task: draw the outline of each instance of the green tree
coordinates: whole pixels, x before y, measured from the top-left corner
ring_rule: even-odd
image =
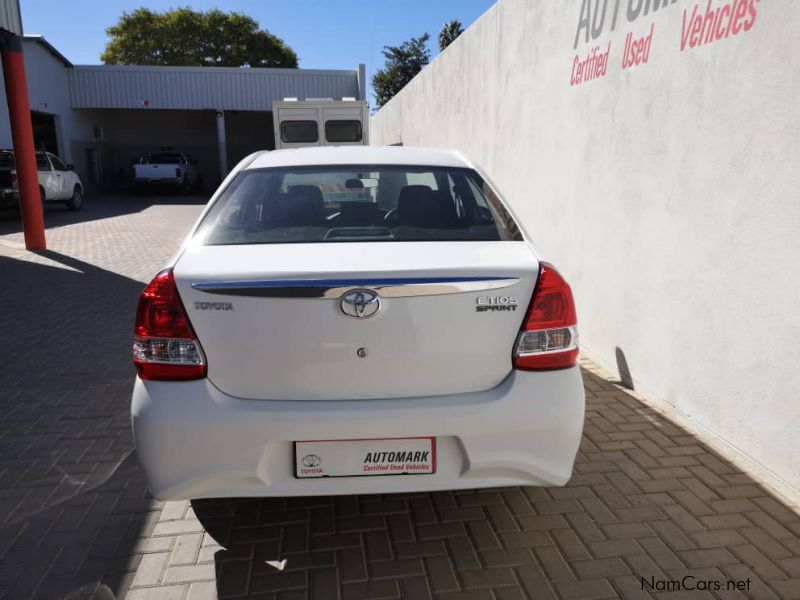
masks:
[[[375,99],[378,107],[383,106],[407,84],[426,65],[430,62],[430,52],[426,45],[430,38],[428,33],[421,36],[407,41],[398,46],[385,46],[382,52],[386,60],[384,68],[377,71],[372,78]]]
[[[106,30],[110,40],[101,56],[102,61],[107,64],[130,64],[172,66],[273,67],[296,68],[298,64],[297,55],[282,40],[266,30],[259,28],[259,24],[251,17],[237,12],[226,13],[216,9],[201,12],[186,8],[171,9],[161,14],[142,7],[129,13],[124,12],[117,23]]]
[[[450,45],[458,36],[462,34],[464,30],[460,21],[456,20],[452,20],[445,23],[439,33],[438,40],[440,51],[442,51]]]

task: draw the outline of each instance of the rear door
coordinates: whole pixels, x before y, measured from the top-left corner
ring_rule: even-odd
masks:
[[[306,108],[278,108],[278,126],[276,132],[276,148],[289,148],[315,146],[323,144],[320,132],[320,110],[316,107],[308,107]]]
[[[350,107],[322,108],[324,145],[333,145],[337,146],[348,145],[364,145],[366,140],[362,120],[361,107]]]
[[[47,200],[55,200],[63,197],[62,187],[59,183],[54,170],[47,156],[44,152],[36,152],[36,159],[39,184],[45,191]]]
[[[72,196],[73,182],[73,174],[67,170],[66,165],[57,157],[48,153],[47,156],[52,166],[53,174],[55,178],[56,194],[55,198],[60,199],[66,199]]]

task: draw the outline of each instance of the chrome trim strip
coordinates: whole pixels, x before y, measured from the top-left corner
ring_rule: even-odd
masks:
[[[378,292],[382,298],[423,296],[453,294],[505,288],[517,284],[521,278],[485,277],[433,277],[429,278],[394,278],[275,280],[198,282],[192,284],[193,288],[206,293],[240,296],[298,298],[338,298],[348,291],[366,288]]]

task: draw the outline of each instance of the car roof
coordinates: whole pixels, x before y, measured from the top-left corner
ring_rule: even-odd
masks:
[[[401,165],[471,168],[470,163],[456,151],[424,148],[389,146],[320,146],[266,151],[259,154],[246,168],[251,169],[278,167],[288,167],[326,165]]]

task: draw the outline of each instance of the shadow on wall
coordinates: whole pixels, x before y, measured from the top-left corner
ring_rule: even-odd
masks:
[[[134,376],[130,355],[133,314],[144,284],[49,250],[27,261],[0,257],[0,304],[11,309],[0,312],[0,345],[4,350],[0,366],[0,569],[0,576],[4,598],[61,598],[77,594],[106,598],[123,597],[140,558],[136,550],[139,538],[148,535],[160,513],[148,491],[133,448],[129,411],[130,393]]]
[[[617,365],[620,378],[620,384],[624,387],[633,390],[634,388],[634,383],[624,352],[620,347],[615,347],[615,353]]]

